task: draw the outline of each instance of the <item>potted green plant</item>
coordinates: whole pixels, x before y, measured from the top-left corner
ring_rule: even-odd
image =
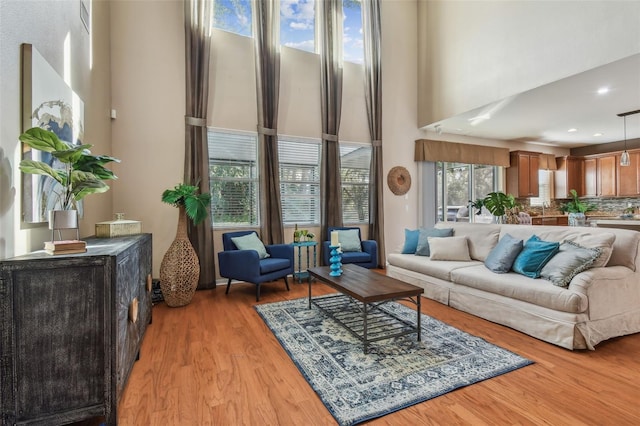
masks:
[[[507,194],[498,191],[489,193],[484,199],[484,205],[491,214],[495,216],[498,221],[503,221],[506,216],[506,223],[518,223],[517,214],[518,216],[518,209],[520,205],[512,194]]]
[[[77,203],[89,194],[106,192],[110,188],[104,181],[118,178],[113,172],[104,166],[111,162],[120,162],[116,158],[105,155],[93,155],[89,149],[93,146],[89,144],[76,145],[63,141],[53,132],[35,126],[22,134],[18,137],[23,143],[33,149],[49,153],[64,166],[60,169],[54,168],[46,162],[35,160],[21,160],[19,167],[23,173],[48,176],[59,184],[58,188],[53,191],[58,198],[59,210],[72,211],[70,221],[74,216],[77,229]],[[56,216],[49,212],[50,218]],[[64,226],[70,228],[74,226]]]
[[[577,193],[576,189],[570,189],[571,200],[567,202],[560,205],[559,210],[564,213],[568,213],[568,221],[570,226],[578,226],[584,224],[585,218],[586,218],[585,213],[591,211],[595,209],[595,205],[590,203],[585,202],[580,200]]]
[[[162,202],[166,203],[179,208],[179,218],[176,236],[162,260],[160,270],[160,286],[164,299],[168,306],[175,307],[187,305],[191,300],[197,288],[200,272],[200,266],[198,257],[188,237],[187,230],[187,218],[191,220],[194,225],[201,223],[207,216],[211,197],[210,193],[200,193],[198,186],[190,185],[181,183],[170,189],[165,190],[162,195]]]

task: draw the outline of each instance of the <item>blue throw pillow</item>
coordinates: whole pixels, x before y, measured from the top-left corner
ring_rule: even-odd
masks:
[[[534,234],[524,245],[523,249],[516,258],[512,267],[513,271],[531,278],[539,278],[541,270],[544,266],[559,250],[559,242],[551,242],[543,241]]]
[[[422,256],[430,256],[430,249],[428,241],[428,237],[449,237],[453,235],[453,228],[431,228],[429,229],[423,229],[419,230],[419,236],[415,254]]]
[[[519,255],[523,248],[523,240],[514,238],[509,234],[505,234],[500,240],[496,246],[491,250],[484,263],[488,269],[496,273],[506,273],[510,271],[517,256]]]
[[[415,254],[417,248],[419,236],[419,229],[413,230],[405,229],[405,241],[401,254]]]

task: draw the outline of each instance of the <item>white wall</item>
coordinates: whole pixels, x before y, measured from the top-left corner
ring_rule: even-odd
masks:
[[[420,99],[419,126],[423,126],[608,63],[640,52],[640,2],[619,0],[573,1],[501,1],[497,0],[461,1],[419,0],[420,28]]]
[[[43,226],[28,226],[21,222],[21,174],[18,168],[21,153],[18,137],[22,132],[21,107],[21,81],[20,44],[29,42],[60,75],[64,77],[64,48],[65,38],[69,37],[71,86],[85,103],[85,143],[94,144],[92,151],[97,154],[111,154],[111,135],[109,117],[110,79],[109,56],[109,8],[107,2],[93,2],[92,38],[86,31],[80,19],[80,9],[78,0],[37,1],[1,0],[0,5],[0,250],[0,259],[41,249],[44,241],[50,237],[50,232]],[[80,221],[80,237],[93,235],[95,222],[110,220],[112,216],[111,199],[113,192],[88,196],[84,204],[85,216]]]

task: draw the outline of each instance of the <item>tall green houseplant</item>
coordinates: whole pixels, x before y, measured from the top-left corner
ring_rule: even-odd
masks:
[[[198,186],[189,185],[180,183],[171,189],[165,190],[162,195],[162,202],[169,204],[180,209],[178,226],[175,238],[162,259],[160,270],[160,286],[165,301],[169,307],[178,307],[186,305],[190,302],[197,288],[200,272],[200,266],[199,259],[188,237],[187,230],[187,217],[191,220],[194,225],[201,223],[208,216],[208,208],[211,198],[210,193],[200,193]]]

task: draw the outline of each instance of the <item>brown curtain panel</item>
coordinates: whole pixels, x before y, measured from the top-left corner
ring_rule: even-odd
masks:
[[[343,70],[342,35],[343,15],[342,0],[324,0],[316,3],[318,19],[318,36],[320,48],[321,80],[322,141],[320,182],[321,202],[321,241],[328,240],[327,226],[342,226],[342,209],[339,141],[338,137],[341,114]]]
[[[381,37],[380,0],[362,0],[362,10],[364,53],[365,87],[365,93],[369,130],[372,143],[370,174],[369,211],[369,238],[377,241],[378,247],[378,267],[384,268],[386,261],[384,237],[383,180],[382,142],[382,85],[381,62]]]
[[[209,65],[213,6],[210,0],[185,0],[184,5],[185,33],[186,96],[185,133],[185,152],[184,181],[191,184],[198,184],[202,193],[210,193],[209,176],[209,162],[206,121],[209,86]],[[198,256],[200,265],[200,274],[198,289],[215,288],[214,252],[211,219],[208,218],[196,227],[189,221],[188,232],[189,238]]]
[[[261,212],[261,239],[268,244],[278,244],[284,242],[284,238],[280,192],[278,145],[277,129],[280,73],[280,43],[279,39],[280,25],[280,2],[269,0],[256,0],[254,4],[253,23],[254,32],[256,72],[259,157],[259,169],[261,196],[260,208]]]

